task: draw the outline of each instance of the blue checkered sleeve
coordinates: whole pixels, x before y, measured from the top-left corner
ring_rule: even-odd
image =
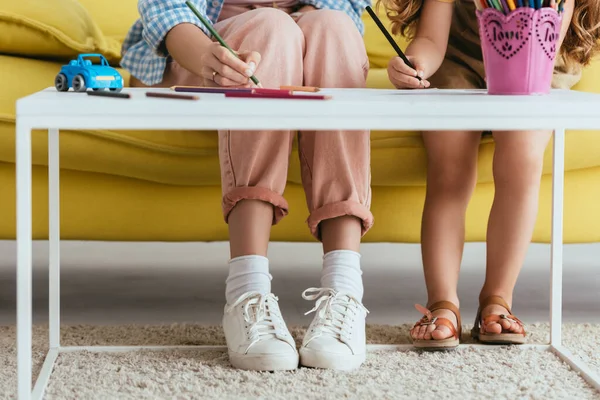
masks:
[[[183,23],[190,23],[196,25],[206,33],[209,34],[200,21],[188,7],[183,0],[139,0],[138,8],[141,18],[132,27],[123,45],[123,56],[121,65],[137,78],[147,85],[157,84],[161,82],[166,65],[167,54],[164,45],[165,37],[172,28]],[[207,13],[207,2],[202,0],[191,0],[199,12],[210,21],[214,21],[218,15],[214,15],[214,11]]]
[[[370,0],[300,0],[300,3],[307,5],[311,5],[318,9],[331,9],[345,12],[353,21],[355,23],[361,34],[364,34],[364,26],[361,17],[366,7],[371,4]]]

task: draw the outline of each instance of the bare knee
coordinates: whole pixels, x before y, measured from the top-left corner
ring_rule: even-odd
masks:
[[[477,175],[477,167],[476,160],[472,161],[452,156],[440,157],[434,160],[429,160],[428,164],[427,181],[427,190],[429,194],[436,194],[451,198],[460,199],[467,201],[470,197],[476,183]]]
[[[496,135],[496,145],[493,170],[496,185],[535,185],[539,184],[543,169],[544,155],[551,133],[547,132],[519,132],[503,137]]]
[[[480,137],[479,133],[463,132],[428,132],[422,134],[426,148],[428,161],[427,174],[427,194],[440,195],[447,197],[461,199],[468,201],[476,183],[477,177],[477,161]]]

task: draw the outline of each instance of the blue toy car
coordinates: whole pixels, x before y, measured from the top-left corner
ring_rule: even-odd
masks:
[[[55,86],[58,91],[64,92],[68,91],[71,87],[77,92],[84,92],[88,89],[98,90],[107,89],[116,92],[120,92],[123,87],[123,79],[116,69],[110,67],[105,57],[100,54],[80,54],[76,60],[70,61],[68,65],[63,66],[55,79]]]

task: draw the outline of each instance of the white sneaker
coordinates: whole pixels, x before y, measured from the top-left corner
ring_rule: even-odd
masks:
[[[228,347],[229,358],[232,365],[239,369],[261,371],[292,370],[298,367],[299,358],[294,341],[281,315],[276,296],[270,293],[265,295],[255,292],[248,292],[236,300],[233,304],[225,306],[225,313],[223,319],[223,327]]]
[[[300,351],[300,364],[307,367],[343,370],[350,370],[358,368],[366,360],[366,344],[365,321],[368,311],[360,302],[350,295],[326,288],[311,288],[304,291],[302,295],[305,300],[316,300],[316,306],[306,314],[317,312],[305,335]]]

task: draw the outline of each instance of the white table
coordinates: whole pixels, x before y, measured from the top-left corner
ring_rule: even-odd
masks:
[[[17,104],[17,128],[16,132],[18,280],[17,296],[18,368],[18,394],[21,399],[42,397],[59,353],[78,350],[109,351],[133,350],[140,347],[65,347],[60,345],[60,318],[59,129],[177,129],[181,130],[220,129],[305,129],[454,130],[488,130],[545,129],[554,131],[552,231],[551,242],[551,337],[549,345],[528,345],[535,349],[551,351],[581,373],[586,380],[600,391],[600,378],[585,364],[576,358],[561,343],[562,305],[562,269],[564,162],[564,129],[600,129],[600,95],[568,91],[555,91],[547,96],[489,96],[482,90],[459,91],[426,90],[416,91],[364,90],[328,90],[334,99],[326,101],[225,99],[223,95],[201,94],[199,101],[146,98],[143,90],[125,89],[134,96],[130,99],[102,98],[73,93],[57,93],[52,87],[19,100]],[[49,155],[49,351],[35,386],[31,392],[32,362],[32,186],[31,129],[48,129]],[[411,346],[373,346],[369,348],[407,349]]]

